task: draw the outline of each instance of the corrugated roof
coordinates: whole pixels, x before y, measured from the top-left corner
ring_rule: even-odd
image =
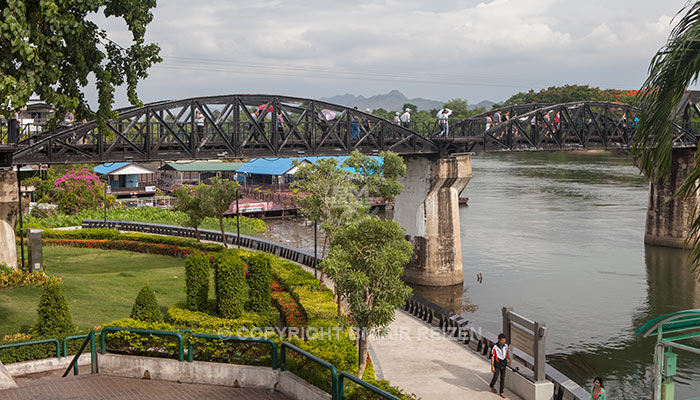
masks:
[[[342,166],[343,162],[349,158],[349,156],[312,156],[314,157],[291,158],[256,158],[252,159],[236,171],[243,173],[270,175],[283,175],[291,169],[293,168],[293,162],[296,160],[306,161],[312,163],[316,163],[321,159],[325,159],[329,158],[336,159],[339,166]],[[347,167],[342,167],[343,169],[353,173],[357,172],[353,168]],[[380,157],[372,156],[370,158],[379,160],[380,166],[383,160]]]
[[[195,172],[218,171],[236,171],[246,163],[240,162],[193,162],[189,163],[167,163],[159,169],[164,170],[173,170],[181,172]]]
[[[93,169],[96,173],[103,174],[108,174],[119,169],[131,164],[131,162],[116,162],[112,163],[107,163],[94,167]]]
[[[271,175],[282,175],[294,167],[293,163],[297,158],[253,158],[237,170],[238,172],[254,174]]]

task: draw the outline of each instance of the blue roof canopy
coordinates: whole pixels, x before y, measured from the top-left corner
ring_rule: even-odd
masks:
[[[119,169],[131,164],[131,162],[116,162],[112,163],[107,163],[94,167],[93,169],[96,173],[103,174],[108,174]]]
[[[241,167],[237,169],[237,172],[253,174],[272,175],[282,175],[286,173],[294,167],[293,162],[296,160],[309,162],[314,164],[323,159],[336,159],[339,166],[348,172],[355,173],[354,168],[346,167],[341,166],[350,156],[314,156],[312,157],[290,158],[255,158],[246,163]],[[370,156],[374,160],[378,160],[381,166],[383,159],[376,156]]]

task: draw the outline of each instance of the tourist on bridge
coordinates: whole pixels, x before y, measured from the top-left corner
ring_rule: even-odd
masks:
[[[498,335],[498,342],[492,347],[491,362],[491,370],[493,374],[493,377],[489,385],[492,392],[497,394],[495,386],[500,374],[500,389],[499,393],[502,398],[507,398],[504,392],[506,373],[506,367],[511,365],[511,357],[508,344],[506,344],[506,335],[502,333]]]
[[[352,139],[356,140],[359,136],[360,132],[360,119],[358,115],[357,114],[353,114],[351,121],[351,131]],[[353,108],[358,111],[358,109],[357,105]]]
[[[495,126],[499,125],[502,121],[500,111],[496,111],[493,115],[493,125]]]
[[[363,126],[366,132],[369,132],[371,129],[371,121],[368,119],[364,119],[363,122]],[[367,114],[371,114],[372,112],[373,111],[369,108],[366,108],[365,111]]]
[[[488,131],[493,125],[493,121],[490,113],[486,115],[485,120],[486,124],[485,125],[485,130]]]
[[[195,121],[197,128],[197,132],[199,140],[201,141],[203,140],[204,132],[204,118],[200,110],[196,108],[195,117]]]
[[[72,127],[75,121],[75,119],[74,115],[71,110],[68,110],[65,115],[64,119],[61,125],[65,126],[66,127]],[[18,119],[19,122],[22,119]]]
[[[393,122],[398,125],[402,124],[401,123],[400,116],[401,114],[398,110],[395,114]]]
[[[404,113],[400,116],[400,120],[404,128],[408,128],[410,124],[411,116],[411,112],[412,110],[410,108],[406,108]]]
[[[448,136],[449,132],[449,128],[448,117],[452,114],[452,110],[448,108],[442,108],[437,114],[438,121],[439,127],[440,125],[441,130],[438,136],[443,137]]]
[[[593,383],[593,388],[591,392],[591,400],[606,400],[606,392],[603,385],[603,379],[600,377],[595,377]]]

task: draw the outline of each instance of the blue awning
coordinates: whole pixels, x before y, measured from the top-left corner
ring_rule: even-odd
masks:
[[[131,164],[131,162],[116,162],[112,163],[107,163],[94,167],[93,169],[96,173],[103,174],[108,174],[119,169]]]

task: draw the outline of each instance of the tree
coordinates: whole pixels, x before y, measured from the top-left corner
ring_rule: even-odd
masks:
[[[66,174],[54,181],[54,199],[58,204],[60,210],[66,214],[72,215],[84,210],[107,206],[111,206],[117,197],[108,195],[105,199],[104,188],[105,183],[102,182],[98,176],[86,168],[69,170]]]
[[[59,283],[48,283],[45,287],[40,299],[37,311],[38,319],[34,331],[42,336],[49,337],[74,332],[76,328],[73,323],[68,305]]]
[[[452,118],[467,118],[469,113],[468,107],[468,103],[466,99],[455,98],[448,101],[448,102],[443,105],[444,108],[448,108],[452,110]],[[434,115],[437,115],[437,110],[436,112]]]
[[[203,190],[204,185],[201,184],[193,186],[184,185],[176,189],[173,193],[177,199],[175,210],[184,212],[187,216],[186,226],[194,228],[197,241],[200,241],[199,227],[207,215],[201,194]]]
[[[355,194],[355,186],[351,180],[351,173],[339,167],[337,160],[333,158],[320,159],[315,163],[295,163],[298,168],[291,186],[295,191],[302,214],[311,219],[321,223],[321,228],[325,234],[321,258],[325,258],[327,244],[333,240],[335,230],[357,215],[367,211],[367,206],[361,202]],[[320,288],[323,284],[323,269],[321,269]]]
[[[218,219],[222,236],[222,240],[224,247],[228,247],[225,234],[223,222],[224,214],[228,211],[238,194],[238,183],[234,181],[229,180],[218,177],[211,178],[211,184],[202,187],[197,194],[201,196],[203,204],[203,208],[207,214],[215,217]]]
[[[411,290],[402,280],[403,268],[411,259],[414,247],[405,238],[405,231],[396,221],[382,220],[377,217],[367,216],[358,221],[339,228],[332,243],[329,257],[323,261],[324,268],[333,280],[337,289],[349,302],[349,319],[358,327],[359,337],[358,343],[360,347],[358,377],[362,378],[367,362],[367,352],[370,333],[384,334],[387,326],[393,321],[396,307],[401,306],[411,294]]]
[[[104,129],[104,122],[113,115],[111,108],[114,97],[114,87],[126,84],[129,101],[136,106],[141,104],[137,97],[136,87],[139,80],[147,77],[147,70],[152,64],[162,61],[158,55],[160,49],[156,44],[145,44],[146,25],[153,19],[151,11],[156,5],[156,0],[89,0],[65,2],[16,0],[1,1],[3,20],[0,24],[0,46],[3,50],[0,59],[0,95],[3,99],[0,111],[6,118],[12,117],[13,112],[22,108],[33,94],[57,108],[53,121],[54,125],[69,110],[75,110],[78,119],[96,116],[100,127]],[[132,43],[126,49],[108,37],[106,31],[89,19],[100,10],[105,17],[122,18],[132,35]],[[99,108],[94,115],[85,98],[83,90],[89,83],[89,77],[95,77]]]
[[[348,159],[344,162],[343,166],[354,168],[354,175],[352,181],[356,185],[357,196],[361,199],[366,199],[367,196],[372,197],[380,197],[387,201],[393,200],[402,190],[402,186],[398,179],[406,175],[406,167],[402,158],[395,153],[384,151],[379,154],[381,162],[376,158],[369,157],[355,150]]]
[[[402,107],[402,110],[400,110],[401,112],[405,111],[406,108],[410,108],[414,114],[418,112],[418,107],[414,104],[409,103],[405,103]]]
[[[217,310],[220,316],[224,318],[237,318],[242,315],[244,307],[245,277],[245,264],[236,250],[223,250],[215,256],[215,286]]]
[[[163,322],[163,316],[154,293],[147,284],[139,291],[139,292],[135,300],[130,316],[131,318],[146,322]]]
[[[639,92],[637,97],[638,105],[641,110],[639,123],[636,129],[632,152],[641,170],[652,180],[664,180],[671,170],[673,141],[673,132],[671,122],[675,116],[676,109],[689,85],[696,83],[700,72],[700,1],[685,6],[678,14],[685,13],[673,30],[665,46],[658,51],[650,63],[649,75]],[[685,243],[690,249],[690,257],[697,269],[700,264],[700,217],[696,214]],[[697,193],[700,176],[700,165],[696,156],[696,160],[676,195],[684,198]]]

